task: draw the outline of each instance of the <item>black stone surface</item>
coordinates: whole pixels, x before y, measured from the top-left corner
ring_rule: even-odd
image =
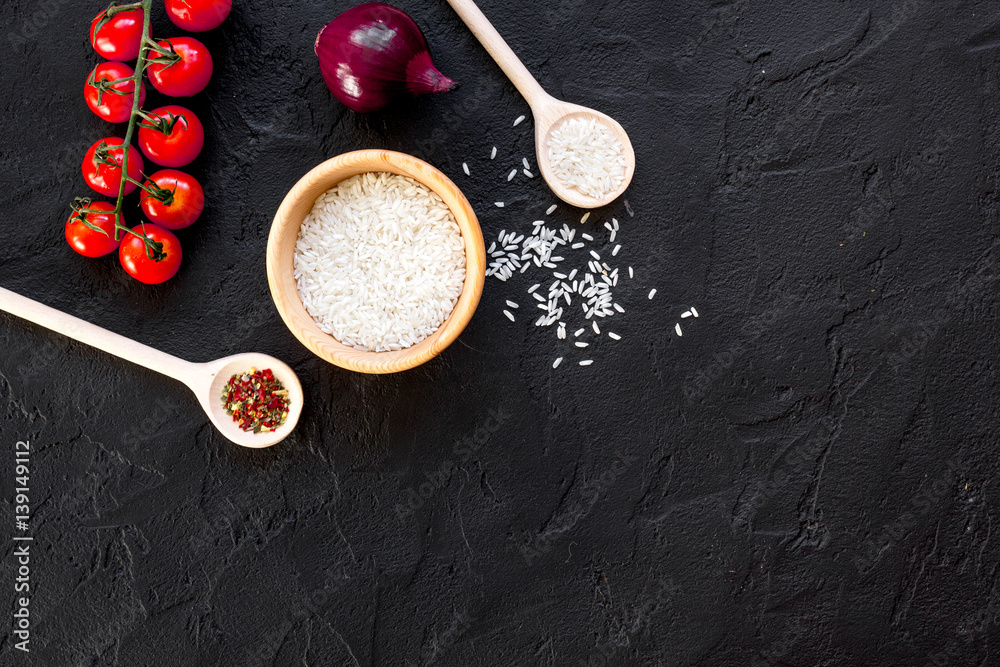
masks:
[[[481,6],[550,93],[609,112],[629,130],[638,156],[637,176],[625,198],[586,223],[607,255],[608,217],[622,221],[620,265],[637,272],[616,291],[626,312],[604,325],[624,336],[617,344],[602,336],[586,352],[595,365],[581,369],[582,353],[531,325],[530,275],[488,284],[479,311],[458,343],[419,370],[385,378],[348,374],[313,357],[285,330],[269,298],[263,256],[271,217],[291,184],[326,157],[361,147],[388,147],[426,158],[454,178],[474,203],[486,233],[527,228],[553,200],[540,180],[503,178],[532,148],[532,124],[510,127],[529,108],[444,1],[412,0],[400,3],[425,31],[440,70],[464,84],[460,90],[365,118],[343,110],[325,89],[311,45],[320,27],[352,2],[239,1],[225,26],[205,36],[217,73],[207,92],[188,102],[205,123],[209,142],[193,170],[209,194],[205,217],[181,236],[186,255],[179,276],[161,288],[128,279],[114,260],[87,260],[72,253],[61,237],[71,198],[88,192],[78,171],[86,147],[114,130],[87,111],[80,90],[96,58],[86,32],[100,2],[6,0],[0,7],[3,34],[0,285],[195,362],[253,349],[280,356],[297,370],[309,394],[296,436],[267,452],[239,449],[215,433],[184,386],[0,314],[0,433],[5,534],[13,534],[13,453],[16,440],[31,440],[31,654],[17,652],[5,621],[0,656],[2,665],[998,665],[997,449],[997,278],[1000,10],[994,2],[907,0],[895,2],[481,1]],[[3,546],[3,609],[14,610],[14,543]],[[690,304],[701,312],[677,338],[673,325]],[[562,206],[552,219],[579,227],[580,212]],[[506,298],[523,305],[513,325],[501,314]],[[178,34],[157,9],[156,35]]]

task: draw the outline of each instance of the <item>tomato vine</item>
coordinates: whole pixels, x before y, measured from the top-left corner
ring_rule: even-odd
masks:
[[[145,223],[141,222],[139,226],[141,233],[122,224],[122,210],[128,184],[132,184],[157,198],[162,198],[173,193],[155,187],[151,188],[129,176],[129,159],[133,150],[132,139],[141,120],[154,121],[141,107],[141,89],[146,68],[152,64],[163,64],[168,66],[181,60],[180,56],[172,50],[161,46],[151,38],[151,14],[152,0],[141,0],[128,4],[112,3],[105,11],[103,16],[97,24],[98,28],[120,13],[141,10],[143,14],[143,20],[140,47],[133,75],[128,78],[111,81],[88,81],[88,85],[98,88],[101,94],[130,94],[111,87],[116,84],[131,81],[133,98],[131,111],[122,147],[121,175],[118,195],[113,211],[109,212],[98,208],[93,208],[89,198],[77,198],[72,205],[74,216],[89,228],[107,235],[105,230],[87,223],[86,215],[102,213],[114,215],[114,241],[120,241],[122,232],[135,235],[143,241],[149,260],[160,261],[165,257],[162,243],[148,238],[145,233]],[[95,153],[94,161],[117,167],[117,162],[108,156],[106,150]]]

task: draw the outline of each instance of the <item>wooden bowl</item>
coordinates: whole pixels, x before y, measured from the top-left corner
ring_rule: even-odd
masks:
[[[437,356],[459,336],[473,316],[480,299],[485,281],[486,253],[481,229],[471,205],[455,184],[440,171],[423,161],[405,154],[383,150],[361,150],[334,157],[311,170],[288,193],[277,212],[271,227],[266,256],[267,272],[271,294],[278,311],[288,328],[302,343],[319,357],[348,370],[376,374],[392,373],[411,369]],[[360,351],[345,345],[321,330],[305,309],[298,292],[293,269],[294,252],[300,226],[320,196],[343,180],[362,173],[382,171],[408,176],[421,183],[439,195],[454,215],[464,240],[467,264],[464,288],[452,313],[437,331],[419,343],[403,350],[384,352]]]

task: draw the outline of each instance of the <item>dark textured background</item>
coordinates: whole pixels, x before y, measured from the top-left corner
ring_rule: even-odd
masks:
[[[204,38],[215,56],[216,75],[208,91],[189,103],[207,125],[207,150],[192,170],[208,190],[209,206],[198,225],[180,234],[186,254],[181,273],[164,287],[145,287],[127,278],[113,259],[91,261],[71,253],[61,236],[71,197],[87,193],[78,168],[86,147],[111,129],[86,110],[80,90],[95,57],[86,31],[101,2],[4,0],[2,86],[0,285],[196,362],[253,349],[283,357],[302,376],[309,397],[295,437],[268,451],[242,450],[215,434],[184,386],[0,314],[0,444],[9,463],[17,439],[33,441],[33,652],[14,654],[7,626],[0,652],[3,665],[863,665],[998,665],[1000,539],[992,535],[997,489],[997,276],[1000,8],[993,2],[898,1],[482,1],[481,6],[549,92],[615,115],[630,132],[639,160],[628,216],[621,201],[587,223],[606,241],[602,223],[611,214],[623,221],[621,264],[636,267],[636,282],[618,291],[627,312],[612,325],[624,338],[591,347],[594,367],[549,365],[567,346],[521,317],[513,326],[500,314],[507,297],[530,309],[525,280],[489,281],[480,310],[459,342],[420,370],[385,378],[350,374],[313,358],[284,328],[268,296],[263,257],[270,220],[284,194],[303,173],[330,155],[361,147],[388,147],[424,157],[458,180],[480,214],[485,233],[524,228],[553,200],[540,181],[505,183],[503,175],[532,150],[532,125],[510,126],[528,107],[443,0],[401,1],[426,33],[440,69],[464,84],[460,90],[367,118],[344,111],[324,88],[312,46],[317,29],[352,2],[238,1],[229,22]],[[702,313],[679,340],[672,332],[679,313],[693,303]],[[4,548],[3,599],[9,610],[13,561],[10,542]],[[10,465],[2,479],[4,524],[12,520]],[[178,34],[158,9],[156,34]],[[421,484],[430,497],[405,511]],[[559,221],[580,217],[562,206]]]

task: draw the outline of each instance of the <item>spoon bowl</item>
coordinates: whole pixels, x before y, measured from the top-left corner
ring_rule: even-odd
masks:
[[[304,398],[302,385],[294,371],[283,362],[273,357],[258,353],[244,353],[197,365],[199,371],[184,381],[195,394],[210,420],[220,433],[236,444],[250,448],[266,448],[284,440],[295,428],[301,415]],[[270,433],[258,433],[243,431],[226,411],[223,404],[222,390],[233,376],[247,372],[250,368],[269,369],[288,392],[289,412],[283,425]]]
[[[583,106],[561,101],[546,94],[542,99],[536,98],[532,104],[532,109],[535,125],[536,149],[536,158],[540,172],[554,194],[564,201],[576,207],[587,209],[597,208],[609,204],[623,194],[630,184],[635,170],[635,153],[627,133],[618,122],[606,114]],[[574,118],[580,118],[587,121],[595,120],[613,132],[624,149],[625,165],[625,177],[620,185],[615,191],[606,193],[600,198],[592,197],[563,183],[555,173],[549,158],[548,143],[552,133],[563,123]]]

